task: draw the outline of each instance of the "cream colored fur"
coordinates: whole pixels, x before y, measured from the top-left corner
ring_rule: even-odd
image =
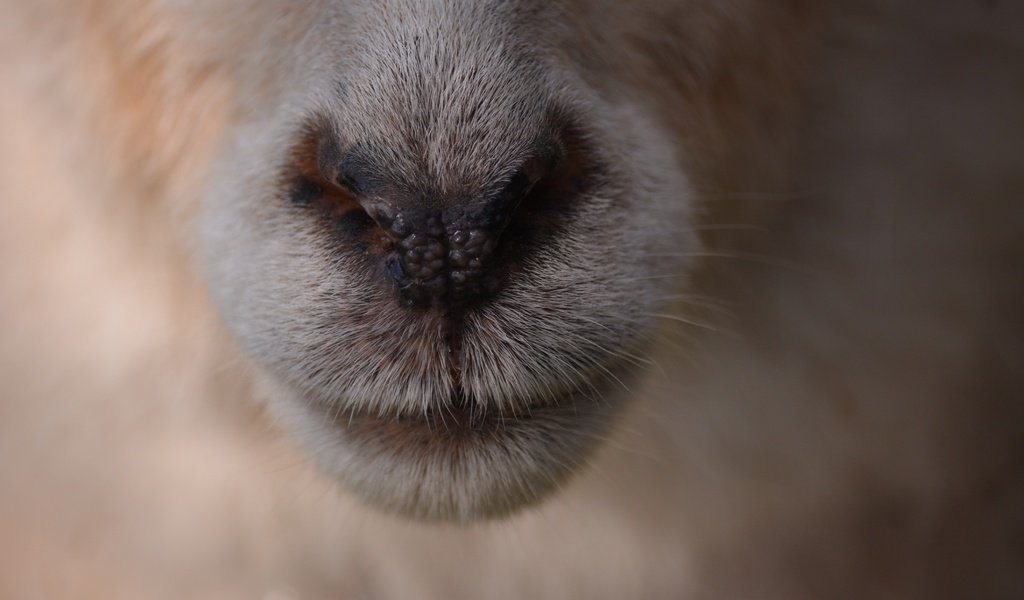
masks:
[[[1012,2],[828,2],[732,1],[511,3],[489,22],[484,4],[397,1],[297,3],[157,0],[76,2],[2,0],[0,34],[0,598],[1016,598],[1023,594],[1024,302],[1024,117],[1024,11]],[[273,202],[272,167],[288,146],[290,128],[312,109],[326,111],[350,127],[382,127],[388,104],[402,89],[401,81],[377,81],[383,66],[403,58],[378,54],[400,27],[427,36],[442,32],[509,87],[521,76],[484,59],[492,34],[539,53],[559,85],[514,91],[534,101],[560,94],[583,109],[621,189],[607,193],[617,218],[590,222],[603,240],[574,236],[548,251],[544,281],[571,281],[581,293],[549,322],[565,335],[587,331],[571,317],[610,306],[602,360],[624,351],[641,364],[608,390],[608,426],[582,431],[595,441],[541,501],[515,497],[503,519],[465,524],[429,524],[390,515],[360,501],[415,513],[402,499],[402,479],[353,482],[329,442],[331,413],[305,427],[292,421],[305,405],[274,363],[279,338],[254,341],[248,330],[278,318],[299,335],[317,298],[303,297],[292,258],[333,251]],[[245,290],[286,286],[287,302],[236,309]],[[340,402],[381,404],[403,393],[366,378],[362,394]],[[565,348],[539,333],[501,368],[540,360],[537,347]],[[432,517],[470,518],[474,495],[460,491]],[[352,104],[331,104],[338,82],[361,67]],[[475,385],[495,403],[516,403],[517,393],[483,381]],[[560,256],[580,260],[586,278],[555,265]],[[498,112],[484,126],[516,136]],[[470,472],[459,491],[494,474]],[[411,405],[433,392],[407,393]]]

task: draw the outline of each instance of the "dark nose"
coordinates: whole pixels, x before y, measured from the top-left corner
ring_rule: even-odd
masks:
[[[542,174],[539,161],[532,161],[506,180],[500,182],[489,191],[476,194],[472,197],[454,198],[404,197],[400,194],[385,198],[364,199],[360,202],[366,212],[393,242],[393,249],[384,259],[385,272],[394,282],[402,300],[407,306],[457,308],[491,297],[500,288],[503,277],[503,269],[498,256],[502,236],[524,198]]]

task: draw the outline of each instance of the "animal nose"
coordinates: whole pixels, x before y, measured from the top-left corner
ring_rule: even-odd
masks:
[[[500,288],[503,277],[499,254],[501,238],[521,203],[541,174],[537,165],[526,166],[498,185],[497,190],[462,199],[410,198],[365,199],[360,202],[366,212],[393,243],[391,250],[384,259],[384,270],[395,285],[401,299],[408,306],[458,308],[490,297]]]

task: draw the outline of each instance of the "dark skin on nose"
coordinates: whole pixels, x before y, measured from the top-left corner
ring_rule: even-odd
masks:
[[[400,302],[409,308],[435,309],[452,318],[493,297],[500,289],[505,278],[540,239],[556,234],[560,223],[571,216],[575,203],[599,178],[600,166],[574,121],[556,111],[531,147],[515,170],[477,181],[462,182],[458,191],[433,190],[428,175],[413,183],[387,174],[389,169],[370,158],[381,154],[354,143],[342,149],[337,133],[322,124],[312,124],[293,152],[294,168],[288,182],[292,204],[317,210],[342,238],[338,251],[359,253],[393,287]]]
[[[352,151],[342,153],[334,141],[321,134],[314,137],[294,153],[299,175],[289,185],[291,202],[297,206],[317,208],[345,231],[345,236],[354,246],[381,258],[384,274],[394,285],[400,299],[407,307],[437,308],[449,314],[493,295],[500,287],[501,273],[495,257],[499,240],[521,201],[534,182],[520,171],[507,181],[499,181],[495,192],[449,197],[439,194],[410,193],[408,189],[372,175],[374,171]],[[540,170],[534,167],[531,176],[539,177]]]
[[[441,194],[417,196],[393,188],[389,194],[362,195],[358,203],[392,243],[392,249],[384,262],[386,272],[393,281],[404,304],[419,308],[438,307],[446,311],[457,310],[472,303],[484,300],[494,294],[500,286],[501,275],[496,253],[501,236],[523,199],[544,172],[545,164],[533,159],[527,162],[511,177],[494,185],[481,185],[483,189],[497,187],[497,191],[480,193],[475,196],[445,197]],[[337,176],[350,181],[364,179],[348,174]]]
[[[460,218],[446,220],[441,213],[410,218],[386,205],[366,203],[367,211],[382,230],[394,240],[395,252],[385,260],[388,274],[395,282],[404,301],[410,306],[425,307],[440,304],[459,306],[476,299],[481,299],[497,290],[500,278],[491,267],[498,241],[508,216],[502,215],[483,226],[474,227],[471,219],[462,214]]]

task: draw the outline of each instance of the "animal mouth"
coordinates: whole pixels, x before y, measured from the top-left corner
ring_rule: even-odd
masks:
[[[511,435],[518,429],[528,428],[545,417],[552,409],[559,410],[556,403],[532,407],[529,411],[518,414],[507,414],[494,410],[480,410],[463,403],[453,403],[440,407],[432,407],[414,415],[381,414],[366,410],[353,412],[347,419],[339,422],[339,426],[353,439],[362,442],[370,440],[396,444],[388,448],[398,456],[405,454],[411,459],[422,459],[425,453],[437,452],[456,456],[484,445],[499,443],[504,438]]]
[[[612,421],[613,405],[607,401],[601,385],[585,391],[576,390],[554,397],[531,400],[518,409],[486,407],[457,393],[452,401],[413,412],[384,413],[370,409],[356,409],[332,421],[333,452],[327,463],[346,488],[379,509],[422,520],[464,522],[505,516],[547,497],[578,471]]]

